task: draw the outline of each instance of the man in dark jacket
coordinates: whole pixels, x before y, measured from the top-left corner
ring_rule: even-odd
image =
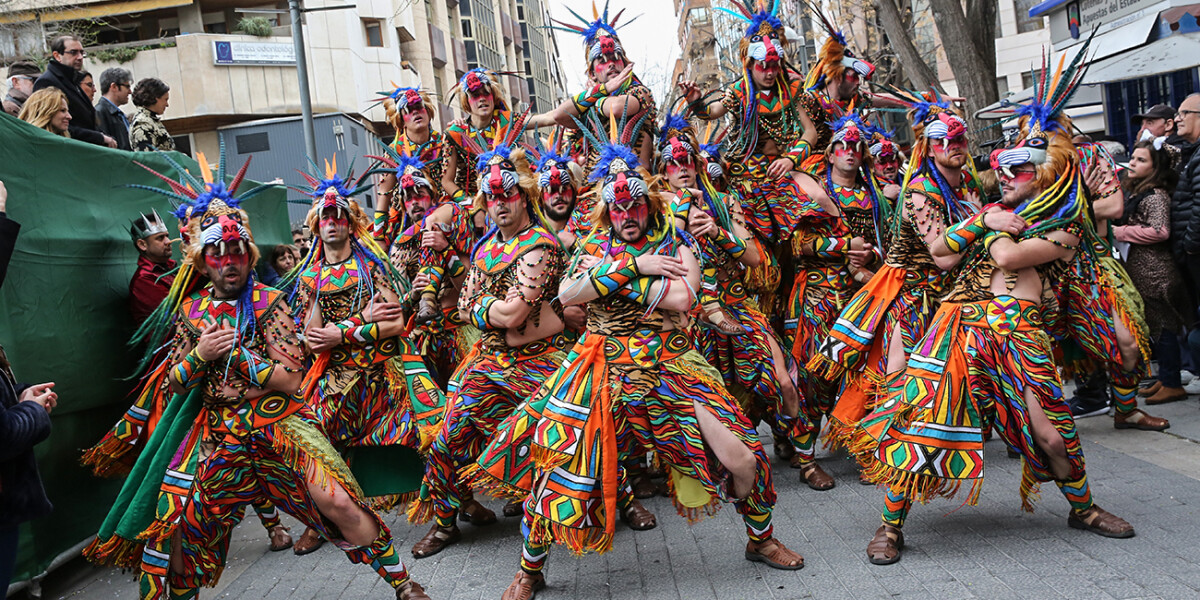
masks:
[[[102,96],[95,106],[99,131],[115,139],[117,143],[117,148],[124,150],[131,150],[129,135],[129,120],[119,107],[127,103],[131,94],[132,80],[131,74],[128,70],[120,68],[108,68],[100,76],[99,82]]]
[[[1180,178],[1173,196],[1171,207],[1171,246],[1176,259],[1182,267],[1185,281],[1191,293],[1194,308],[1200,300],[1200,202],[1200,153],[1195,152],[1200,145],[1200,94],[1192,94],[1182,101],[1175,117],[1175,129],[1179,139],[1180,154],[1177,165]]]
[[[30,386],[18,383],[13,375],[8,359],[0,346],[0,591],[7,590],[13,573],[17,554],[18,527],[21,523],[50,514],[52,506],[43,490],[32,447],[49,437],[51,427],[49,415],[57,402],[57,395],[53,392],[54,382]],[[4,184],[0,181],[0,285],[2,285],[20,225],[7,218],[5,211],[7,194]]]
[[[72,118],[69,127],[69,133],[72,138],[98,145],[106,145],[111,148],[117,148],[117,143],[115,139],[97,130],[97,120],[95,110],[90,101],[78,85],[78,75],[86,55],[78,38],[68,35],[55,37],[51,44],[52,57],[45,71],[34,84],[34,91],[49,87],[55,87],[64,92],[68,101],[68,107]]]

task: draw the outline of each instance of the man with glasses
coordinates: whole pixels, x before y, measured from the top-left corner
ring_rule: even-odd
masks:
[[[113,138],[116,142],[116,147],[123,150],[132,150],[129,138],[129,120],[119,107],[127,103],[131,95],[132,77],[128,70],[119,68],[110,68],[101,73],[99,84],[103,95],[96,105],[98,131]]]
[[[25,101],[33,91],[34,81],[42,74],[40,69],[34,62],[22,60],[16,62],[9,66],[7,79],[9,87],[8,93],[3,100],[3,111],[17,117]]]
[[[117,141],[112,137],[103,133],[97,129],[97,118],[95,109],[79,86],[79,72],[83,66],[83,59],[87,56],[78,37],[70,35],[60,35],[51,41],[51,57],[46,70],[33,84],[33,91],[51,87],[60,89],[66,96],[71,117],[69,128],[70,137],[93,144],[117,148]]]

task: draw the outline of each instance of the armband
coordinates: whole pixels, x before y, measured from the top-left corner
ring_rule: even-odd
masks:
[[[744,254],[747,249],[746,244],[728,231],[722,228],[717,228],[716,233],[712,238],[716,245],[736,260],[740,259]]]
[[[948,228],[943,235],[943,241],[949,250],[955,254],[960,253],[989,231],[984,224],[984,213],[980,212],[969,218]]]
[[[710,116],[709,103],[704,101],[704,97],[702,96],[694,101],[688,103],[688,107],[693,114],[700,118],[706,119]]]
[[[199,355],[196,348],[193,348],[181,361],[171,369],[170,374],[171,381],[187,389],[191,389],[198,385],[207,371],[208,366],[208,362],[203,360]]]
[[[604,84],[597,84],[591,88],[581,92],[571,99],[576,110],[581,114],[594,107],[597,102],[608,95],[606,90]]]
[[[343,343],[349,343],[368,344],[376,342],[379,338],[380,329],[378,323],[373,322],[360,325],[344,322],[337,323],[337,327],[342,330],[342,339]]]
[[[262,358],[253,352],[245,349],[237,349],[232,358],[234,362],[233,366],[235,371],[257,388],[264,388],[276,366],[274,361]]]
[[[793,146],[786,152],[785,156],[792,160],[794,169],[799,169],[800,165],[811,155],[811,145],[805,140],[800,140],[797,144]]]
[[[499,300],[493,296],[484,296],[472,306],[471,313],[473,324],[479,329],[492,329],[488,312],[491,306]]]
[[[686,221],[686,216],[691,208],[693,195],[690,190],[683,189],[677,192],[671,203],[671,209],[677,218],[684,218]]]
[[[986,249],[990,251],[992,245],[1000,239],[1007,239],[1015,242],[1015,237],[1006,232],[999,232],[991,231],[985,236],[984,243]]]
[[[815,237],[812,242],[812,251],[815,256],[824,257],[835,257],[843,255],[851,248],[850,237]]]
[[[607,296],[639,276],[635,259],[627,258],[620,261],[598,267],[591,274],[589,278],[592,285],[601,296]]]

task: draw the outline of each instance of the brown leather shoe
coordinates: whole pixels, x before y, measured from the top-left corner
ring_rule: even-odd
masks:
[[[1162,387],[1161,382],[1156,380],[1150,385],[1142,388],[1138,391],[1138,395],[1142,397],[1148,397],[1153,395],[1159,391]]]
[[[860,484],[866,486],[875,485],[867,476],[865,471],[860,470],[858,474],[858,479]]]
[[[1188,396],[1187,392],[1181,387],[1167,387],[1163,386],[1153,395],[1145,399],[1146,405],[1158,405],[1186,399]]]
[[[435,555],[461,539],[461,533],[457,526],[447,529],[439,528],[435,521],[433,526],[426,535],[413,546],[411,551],[413,556],[418,559]]]
[[[804,558],[799,554],[789,549],[776,539],[772,538],[765,541],[757,543],[749,540],[745,552],[745,559],[754,562],[761,562],[772,568],[783,570],[798,570],[804,568]]]
[[[535,597],[536,593],[545,587],[545,581],[544,577],[541,573],[531,574],[522,570],[518,572],[513,581],[503,594],[500,600],[531,600]]]
[[[459,507],[459,520],[477,526],[484,526],[491,525],[498,522],[494,512],[481,504],[476,499],[471,499]]]
[[[432,600],[425,592],[422,586],[414,581],[411,581],[396,589],[396,596],[397,600]]]
[[[882,524],[875,533],[867,548],[868,559],[871,563],[877,565],[887,565],[897,563],[901,558],[901,552],[904,546],[904,537],[901,529],[890,524]]]
[[[654,497],[659,493],[658,485],[646,475],[641,475],[634,478],[631,484],[633,496],[638,499],[646,499]]]
[[[299,539],[293,546],[293,551],[295,555],[300,556],[312,553],[324,545],[325,541],[315,529],[307,528]]]
[[[807,484],[811,489],[819,491],[826,491],[832,489],[836,484],[835,480],[815,461],[803,463],[798,466],[801,470],[800,477],[801,481]]]
[[[502,510],[502,514],[506,517],[516,517],[523,516],[524,512],[524,501],[520,500],[512,500],[505,504]]]
[[[1167,419],[1155,417],[1149,415],[1140,409],[1134,409],[1126,413],[1118,412],[1114,415],[1114,427],[1117,429],[1136,429],[1146,431],[1162,431],[1170,427],[1170,423]]]
[[[792,460],[795,454],[795,450],[790,440],[785,437],[779,437],[775,437],[773,446],[775,455],[781,459],[781,460],[788,461]]]
[[[656,518],[654,514],[643,506],[638,500],[634,499],[630,503],[620,514],[620,518],[624,522],[632,529],[636,531],[650,530],[656,527]]]
[[[1072,528],[1090,531],[1099,535],[1112,538],[1130,538],[1136,536],[1133,527],[1127,522],[1094,504],[1090,509],[1082,513],[1072,510],[1068,518],[1068,525]]]
[[[293,541],[289,533],[290,529],[282,525],[278,525],[269,529],[270,551],[275,552],[281,551],[293,547]]]

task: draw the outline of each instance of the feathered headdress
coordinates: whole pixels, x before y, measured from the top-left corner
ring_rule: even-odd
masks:
[[[470,108],[468,98],[486,93],[491,93],[495,109],[508,110],[508,105],[505,99],[505,93],[500,83],[499,75],[518,75],[510,72],[498,72],[483,68],[474,68],[465,73],[450,92],[451,96],[458,95],[460,107],[464,112],[469,112]]]
[[[554,189],[569,185],[573,188],[578,188],[582,178],[580,168],[569,155],[561,154],[562,137],[560,128],[556,128],[551,134],[548,145],[544,146],[538,137],[535,146],[530,151],[534,160],[534,170],[538,179],[538,184],[543,190]]]
[[[658,132],[659,146],[659,160],[661,164],[672,163],[681,163],[692,159],[696,157],[699,144],[695,139],[693,127],[687,117],[686,110],[678,106],[686,99],[682,99],[674,109],[666,112],[663,117],[663,122]]]
[[[171,213],[185,223],[188,235],[183,251],[185,257],[164,300],[134,334],[130,344],[135,347],[147,340],[151,341],[138,369],[139,374],[154,356],[158,344],[170,331],[174,317],[181,303],[202,279],[196,275],[204,270],[204,249],[206,245],[216,246],[224,250],[237,245],[249,257],[252,268],[260,257],[249,227],[249,217],[241,207],[242,202],[272,188],[274,184],[261,184],[241,194],[237,194],[249,165],[249,158],[226,185],[226,151],[222,140],[216,176],[202,152],[197,154],[201,178],[197,178],[168,155],[160,155],[181,175],[178,182],[139,162],[134,162],[167,184],[169,189],[131,183],[127,187],[144,190],[168,197],[176,207]],[[253,332],[254,318],[249,296],[253,286],[253,271],[239,302],[240,332]],[[239,333],[239,343],[245,337]]]
[[[716,180],[724,177],[723,141],[729,130],[723,129],[714,133],[715,123],[709,120],[703,135],[699,141],[700,145],[699,156],[705,163],[705,169],[710,179]]]
[[[868,124],[856,113],[850,113],[829,124],[832,132],[830,147],[837,143],[841,143],[846,146],[854,146],[862,150],[867,147],[871,138],[875,131],[874,127]]]
[[[625,53],[617,34],[618,24],[625,10],[618,11],[610,20],[609,15],[609,4],[607,0],[602,11],[598,9],[594,0],[592,4],[593,19],[589,20],[583,17],[569,7],[565,7],[580,24],[569,23],[552,19],[556,26],[550,26],[551,29],[578,34],[582,36],[590,71],[592,62],[601,56],[613,56],[624,57]],[[628,25],[638,18],[634,18],[619,26]]]
[[[420,158],[411,154],[411,147],[405,141],[404,152],[398,152],[385,142],[379,141],[385,152],[381,155],[368,155],[367,158],[377,161],[379,166],[366,172],[363,176],[378,174],[389,174],[395,176],[397,183],[396,192],[402,197],[410,196],[423,188],[430,192],[434,189],[428,175],[425,171],[426,165]]]
[[[780,4],[779,0],[736,0],[731,2],[735,10],[717,6],[716,11],[725,13],[746,24],[745,34],[739,44],[739,54],[744,66],[748,69],[751,60],[770,62],[782,60],[787,42],[784,27],[778,16]]]
[[[427,111],[430,121],[435,117],[435,105],[431,96],[419,87],[401,87],[392,82],[393,87],[392,91],[381,91],[377,93],[377,98],[370,106],[382,104],[386,112],[386,118],[397,132],[402,132],[404,128],[402,116],[404,112],[422,107]]]
[[[355,181],[352,167],[348,170],[345,176],[338,173],[336,155],[332,161],[325,160],[323,176],[298,171],[308,184],[311,189],[292,188],[308,195],[312,198],[312,207],[310,213],[314,211],[317,216],[327,208],[335,208],[339,218],[343,216],[343,211],[348,211],[351,198],[370,188],[373,184],[365,180],[366,176]]]
[[[819,89],[830,81],[841,82],[847,69],[852,69],[864,79],[870,80],[876,68],[870,63],[856,58],[849,48],[845,37],[832,23],[815,3],[805,1],[804,3],[817,18],[829,36],[819,51],[817,61],[811,68],[805,79],[805,88],[809,90]]]
[[[606,227],[612,223],[608,221],[607,210],[609,206],[627,204],[640,197],[647,197],[647,204],[651,206],[651,215],[662,211],[663,204],[656,194],[651,194],[646,172],[640,163],[637,153],[629,145],[636,139],[649,113],[644,114],[635,121],[629,121],[624,113],[620,120],[610,115],[607,128],[598,115],[598,111],[588,111],[586,124],[573,117],[580,130],[593,147],[599,149],[599,155],[592,171],[588,176],[587,182],[594,185],[592,193],[598,195],[595,218]]]
[[[872,135],[869,151],[875,161],[889,161],[900,156],[900,150],[893,140],[893,133],[880,128],[873,128]]]

